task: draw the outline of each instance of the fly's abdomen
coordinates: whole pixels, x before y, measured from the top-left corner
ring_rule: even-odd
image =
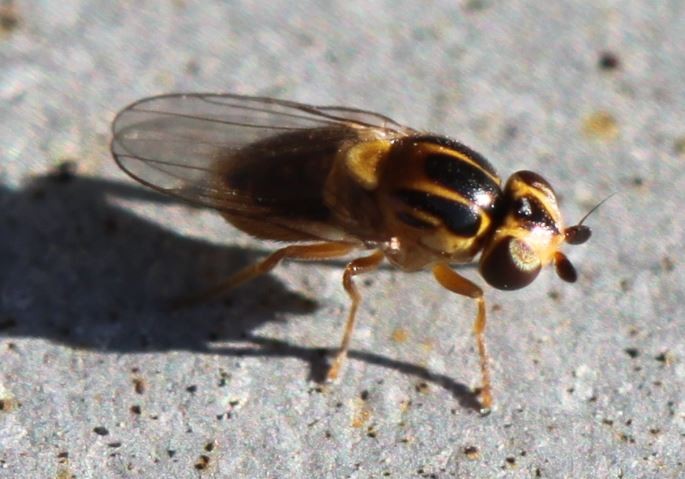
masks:
[[[396,237],[410,240],[417,245],[432,252],[437,257],[448,257],[456,262],[470,260],[479,250],[498,218],[501,193],[500,180],[492,166],[481,155],[461,144],[442,137],[426,136],[405,138],[395,143],[383,167],[379,196],[388,230],[393,232]]]
[[[325,184],[338,152],[342,145],[356,137],[356,133],[350,128],[336,127],[287,132],[250,145],[216,163],[219,167],[218,176],[224,189],[242,197],[241,208],[224,213],[226,219],[242,230],[264,238],[293,241],[315,239],[326,236],[322,229],[330,223],[331,211],[324,201]]]

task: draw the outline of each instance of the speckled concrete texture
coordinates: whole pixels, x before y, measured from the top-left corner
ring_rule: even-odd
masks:
[[[159,0],[137,2],[4,0],[0,2],[0,478],[377,478],[582,478],[685,478],[685,269],[683,265],[685,180],[685,0],[564,1],[482,0],[406,2],[345,0],[288,2]],[[289,263],[221,300],[175,312],[165,307],[168,299],[213,283],[275,248],[231,228],[215,213],[190,207],[140,187],[118,170],[108,151],[110,123],[118,109],[141,97],[182,90],[266,95],[316,104],[339,104],[379,111],[403,123],[452,136],[486,155],[504,178],[520,168],[538,171],[556,187],[568,222],[576,221],[605,196],[618,192],[587,221],[595,233],[587,245],[565,248],[581,274],[576,285],[563,284],[550,269],[528,288],[513,293],[486,289],[496,408],[485,418],[477,413],[472,392],[480,380],[471,328],[475,305],[440,288],[428,274],[402,274],[388,267],[359,281],[364,298],[347,368],[339,386],[320,385],[328,354],[338,344],[349,303],[340,283],[343,261],[312,264]],[[476,268],[459,270],[479,282]]]

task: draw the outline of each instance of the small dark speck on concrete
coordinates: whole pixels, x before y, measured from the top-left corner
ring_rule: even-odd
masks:
[[[478,447],[474,446],[465,446],[463,449],[463,453],[470,459],[474,459],[478,458],[479,454],[479,450]]]
[[[176,452],[175,450],[169,449],[167,450],[167,454],[169,458],[173,458],[175,456]]]
[[[121,447],[122,443],[118,441],[114,442],[112,442],[108,443],[108,447],[114,448],[118,448]]]
[[[360,394],[360,398],[365,401],[369,398],[369,394],[368,390],[363,390]]]
[[[503,136],[508,140],[512,140],[516,138],[519,134],[519,127],[515,124],[509,124],[505,126]]]
[[[93,432],[101,436],[105,436],[109,434],[109,432],[107,428],[100,426],[93,428]]]
[[[310,390],[306,391],[310,394],[314,393],[321,394],[325,391],[324,390],[323,386],[319,385],[316,386],[308,389]]]
[[[198,460],[194,465],[195,469],[199,470],[203,470],[207,468],[209,464],[210,460],[209,456],[205,455],[201,455]]]
[[[186,388],[186,391],[192,394],[193,392],[194,394],[197,390],[197,386],[195,385],[191,385]]]
[[[213,451],[215,447],[215,443],[213,441],[207,443],[204,448],[206,452],[211,452]]]
[[[69,455],[69,453],[65,451],[58,453],[57,458],[62,459],[68,459]]]
[[[13,410],[19,404],[13,399],[0,399],[0,411],[4,411],[5,412]]]
[[[605,51],[600,54],[599,58],[598,65],[601,70],[607,71],[611,71],[620,68],[621,64],[619,57],[615,53],[607,51]]]
[[[19,16],[18,11],[13,1],[7,1],[0,3],[0,30],[6,32],[10,32],[18,28],[19,24]]]
[[[133,379],[134,389],[137,394],[138,394],[142,395],[145,391],[145,381],[140,378],[135,378]]]
[[[666,256],[662,258],[661,263],[661,267],[664,271],[668,272],[672,272],[675,268],[675,264],[672,258],[668,256]]]
[[[416,392],[418,392],[424,394],[428,392],[429,391],[429,387],[428,383],[424,382],[421,382],[415,385],[415,387]]]
[[[619,285],[624,293],[626,293],[631,290],[630,289],[632,286],[631,282],[627,279],[626,280],[625,278],[620,281]]]
[[[674,405],[675,405],[674,401],[668,401],[667,403],[669,416],[673,417],[674,416],[675,416],[676,411]],[[681,436],[685,437],[685,433]]]
[[[138,405],[132,405],[130,408],[130,412],[136,415],[140,415],[141,413],[141,407]]]
[[[680,156],[685,155],[685,137],[682,137],[675,140],[673,147],[675,154],[680,155]]]
[[[666,352],[663,352],[654,357],[656,360],[662,363],[666,363],[668,361],[668,357]]]
[[[196,60],[192,59],[187,62],[185,66],[185,70],[189,75],[193,76],[197,76],[197,75],[200,71],[200,66]]]
[[[467,10],[475,12],[481,11],[486,9],[489,5],[487,1],[485,0],[469,0],[464,4],[464,8]]]
[[[632,358],[637,358],[640,354],[639,350],[636,348],[627,348],[624,350],[626,354],[627,354]]]

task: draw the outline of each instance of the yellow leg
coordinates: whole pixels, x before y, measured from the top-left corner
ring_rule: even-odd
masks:
[[[438,263],[433,268],[433,274],[436,279],[442,286],[451,291],[460,295],[467,296],[476,300],[478,307],[477,315],[473,327],[478,349],[482,379],[482,385],[480,393],[481,403],[484,408],[490,409],[492,405],[492,397],[489,364],[489,358],[485,341],[486,314],[484,297],[481,288],[469,280],[455,272],[445,263]]]
[[[352,261],[346,266],[343,278],[343,285],[351,300],[351,305],[348,316],[341,345],[327,374],[326,380],[330,382],[334,381],[338,376],[346,358],[355,324],[356,320],[356,313],[361,300],[361,297],[351,277],[377,268],[384,258],[383,252],[378,251],[369,256],[356,259]]]
[[[350,244],[329,242],[305,245],[291,245],[278,250],[262,260],[234,273],[226,280],[209,289],[174,301],[171,307],[187,307],[219,296],[238,286],[272,270],[284,259],[313,260],[329,259],[346,255],[358,246]]]

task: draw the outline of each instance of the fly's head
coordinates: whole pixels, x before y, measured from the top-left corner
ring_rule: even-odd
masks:
[[[576,271],[570,260],[559,250],[564,243],[581,244],[587,241],[591,235],[591,230],[581,222],[573,226],[564,228],[555,192],[546,180],[539,175],[529,171],[519,171],[510,177],[504,189],[500,223],[494,230],[481,255],[479,268],[482,276],[493,287],[505,290],[515,290],[525,287],[533,281],[546,264],[554,264],[558,276],[564,281],[575,282],[577,278]]]

